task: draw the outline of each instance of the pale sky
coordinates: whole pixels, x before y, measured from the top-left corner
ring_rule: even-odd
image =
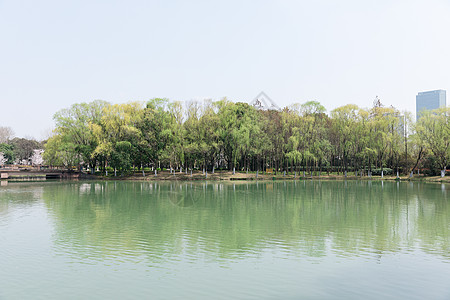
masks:
[[[415,112],[415,95],[421,91],[445,89],[450,99],[450,0],[402,1],[389,0],[292,1],[286,0],[260,1],[252,0],[202,1],[96,1],[0,0],[0,126],[10,126],[19,137],[44,138],[54,125],[52,118],[54,113],[73,104],[101,99],[114,103],[123,103],[161,97],[182,101],[207,98],[218,99],[225,97],[234,101],[249,102],[262,90],[281,107],[310,100],[320,101],[328,111],[345,104],[354,104],[368,109],[377,95],[385,105],[392,105],[401,110]]]

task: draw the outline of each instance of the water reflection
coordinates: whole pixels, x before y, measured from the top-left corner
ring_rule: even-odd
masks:
[[[322,258],[332,253],[344,257],[359,256],[379,260],[386,254],[418,249],[441,256],[445,260],[449,260],[450,215],[447,198],[447,189],[440,184],[352,181],[337,182],[317,181],[297,182],[230,183],[214,182],[191,183],[177,182],[166,183],[146,182],[103,182],[69,183],[42,186],[38,189],[55,224],[54,242],[60,252],[91,259],[101,259],[107,257],[119,257],[123,259],[142,259],[155,263],[170,259],[186,259],[194,261],[199,258],[228,260],[260,255],[263,251],[272,250],[283,255],[311,258]],[[12,197],[6,193],[0,193],[0,211],[5,205],[5,198]]]
[[[44,188],[40,183],[31,184],[10,183],[0,188],[0,211],[6,211],[8,207],[13,206],[17,207],[18,206],[22,207],[27,206],[31,206],[37,202],[41,200]]]

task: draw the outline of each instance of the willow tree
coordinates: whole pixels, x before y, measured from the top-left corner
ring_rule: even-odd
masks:
[[[190,101],[187,106],[186,113],[186,119],[183,124],[184,134],[184,139],[185,143],[184,147],[186,164],[186,168],[190,167],[193,168],[196,164],[197,161],[201,159],[199,148],[201,138],[199,128],[199,120],[201,112],[200,107],[200,103],[197,101]]]
[[[142,114],[142,104],[138,102],[134,102],[126,104],[118,104],[105,106],[102,111],[102,115],[99,124],[91,123],[91,129],[97,143],[97,146],[92,155],[94,157],[101,157],[105,159],[104,163],[109,165],[114,168],[116,176],[116,170],[127,171],[131,169],[133,161],[132,155],[136,146],[142,138],[141,132],[138,128]]]
[[[198,123],[199,137],[200,144],[199,148],[203,156],[204,164],[206,168],[211,167],[214,173],[215,166],[218,161],[220,157],[221,150],[224,142],[220,138],[220,120],[219,116],[215,112],[213,103],[209,100],[205,100],[203,104],[203,111]]]
[[[159,138],[162,139],[164,147],[160,155],[160,159],[166,162],[171,169],[184,164],[184,151],[183,116],[183,110],[180,102],[171,102],[173,103],[168,103],[166,111],[158,111],[158,117],[161,123],[160,125],[162,130],[159,134]]]
[[[53,117],[56,127],[55,134],[61,136],[61,139],[53,139],[52,143],[57,140],[65,144],[62,147],[68,151],[73,151],[80,157],[79,161],[85,163],[90,166],[91,170],[93,171],[97,162],[97,157],[95,157],[94,152],[98,145],[97,140],[93,135],[90,128],[91,124],[99,124],[102,118],[104,111],[104,109],[110,105],[109,103],[101,100],[97,100],[89,103],[84,103],[74,104],[69,108],[58,111]]]
[[[294,171],[297,172],[297,167],[301,164],[302,160],[302,153],[300,152],[301,148],[302,135],[299,129],[300,125],[300,118],[298,113],[299,109],[299,105],[295,104],[282,110],[282,134],[285,140],[284,147],[285,156],[289,163],[294,167]]]
[[[423,112],[417,123],[416,130],[419,139],[423,140],[425,145],[434,155],[441,171],[441,177],[445,177],[445,171],[450,161],[450,108],[442,108],[430,111]]]
[[[378,106],[374,106],[370,111],[369,119],[370,141],[371,148],[375,150],[377,155],[376,160],[378,166],[382,169],[390,162],[392,167],[394,167],[394,159],[397,150],[396,145],[396,141],[399,137],[398,131],[399,113],[396,109],[391,107],[387,108],[380,105]]]
[[[80,154],[77,152],[76,145],[70,140],[68,136],[63,135],[59,134],[55,134],[47,140],[45,146],[45,150],[43,154],[43,158],[45,163],[53,167],[58,167],[62,166],[70,170],[74,167],[80,164],[81,160]]]
[[[334,139],[335,143],[334,145],[336,152],[338,156],[338,160],[342,163],[345,174],[347,173],[349,164],[349,159],[351,163],[355,154],[353,151],[355,149],[354,145],[355,139],[353,138],[355,129],[358,121],[358,113],[359,107],[352,104],[347,104],[349,105],[342,106],[335,109],[331,112],[333,131],[335,137]]]
[[[304,145],[303,155],[306,163],[309,163],[311,167],[319,167],[319,171],[321,171],[323,164],[327,162],[330,151],[331,145],[328,139],[327,128],[328,116],[325,114],[326,110],[318,101],[308,101],[300,106],[301,123],[303,124],[303,128],[300,129],[303,135]]]
[[[367,168],[367,172],[370,174],[372,170],[372,165],[376,159],[377,152],[372,143],[371,144],[370,123],[369,111],[359,108],[355,116],[355,123],[351,125],[354,127],[351,130],[352,134],[353,156],[354,159],[352,164],[355,170],[355,171],[360,170],[362,176],[363,171]]]
[[[256,109],[245,103],[237,102],[239,103],[225,102],[220,108],[218,113],[220,121],[221,130],[220,137],[223,143],[224,155],[228,163],[228,167],[234,171],[241,158],[247,156],[247,151],[250,147],[252,135],[257,129],[258,117]],[[238,167],[243,168],[242,164]]]
[[[259,110],[257,112],[259,116],[260,128],[262,133],[265,137],[265,144],[260,145],[263,147],[261,155],[268,166],[273,167],[276,171],[281,167],[287,148],[286,150],[285,146],[287,142],[285,139],[283,119],[283,113],[275,110]]]

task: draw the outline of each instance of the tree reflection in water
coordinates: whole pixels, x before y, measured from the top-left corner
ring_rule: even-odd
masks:
[[[441,256],[444,260],[449,260],[449,222],[450,218],[446,187],[439,184],[357,181],[290,181],[286,182],[243,182],[239,183],[207,182],[103,182],[69,183],[42,186],[43,199],[55,222],[55,242],[62,250],[98,260],[105,256],[132,257],[145,256],[154,263],[182,255],[193,258],[200,256],[216,259],[237,259],[248,256],[254,256],[266,250],[281,251],[287,255],[310,258],[324,257],[331,252],[344,257],[364,256],[370,259],[380,259],[384,254],[418,249]]]

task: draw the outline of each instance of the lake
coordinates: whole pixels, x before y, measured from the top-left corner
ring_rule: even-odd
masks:
[[[448,200],[449,185],[414,182],[350,181],[200,182],[82,182],[9,183],[0,187],[0,299],[450,299],[450,204]]]

